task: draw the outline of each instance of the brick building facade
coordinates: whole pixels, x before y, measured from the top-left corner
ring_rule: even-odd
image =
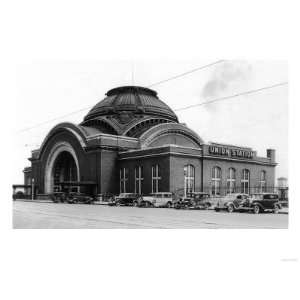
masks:
[[[231,192],[240,192],[251,193],[257,191],[265,191],[270,187],[274,187],[275,157],[275,150],[267,149],[267,157],[258,157],[256,152],[250,148],[212,143],[207,144],[192,130],[185,125],[180,123],[174,112],[163,102],[158,98],[156,92],[147,88],[129,86],[112,89],[106,94],[106,98],[95,105],[79,125],[68,123],[61,123],[55,126],[45,138],[40,148],[31,152],[31,167],[24,170],[26,185],[33,177],[37,193],[50,193],[60,188],[60,182],[73,181],[94,183],[94,193],[108,193],[133,192],[143,194],[155,192],[206,191],[212,194],[221,195]]]

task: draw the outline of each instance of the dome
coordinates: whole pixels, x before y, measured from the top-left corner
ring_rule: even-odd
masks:
[[[92,119],[99,116],[108,115],[118,114],[120,112],[131,112],[139,114],[144,114],[162,116],[169,118],[172,120],[177,121],[177,117],[170,107],[158,98],[156,91],[147,88],[135,86],[123,86],[125,87],[120,87],[109,90],[106,94],[107,97],[94,106],[86,116],[84,119],[84,121]]]
[[[112,89],[107,92],[105,98],[94,106],[85,117],[83,121],[80,125],[92,127],[96,127],[101,131],[105,133],[126,135],[133,136],[137,136],[137,128],[133,129],[131,125],[136,125],[139,123],[139,132],[142,126],[140,122],[148,120],[147,128],[151,122],[154,126],[158,123],[174,122],[179,123],[176,115],[171,108],[158,98],[157,92],[148,88],[135,86],[124,86]],[[131,129],[130,133],[127,132]]]

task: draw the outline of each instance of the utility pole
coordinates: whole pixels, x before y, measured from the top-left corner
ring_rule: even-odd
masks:
[[[184,197],[185,199],[187,195],[185,194],[187,193],[186,188],[186,181],[187,169],[188,168],[184,167]]]
[[[131,76],[132,86],[134,86],[134,63],[132,60],[131,65]]]
[[[32,184],[31,188],[32,200],[34,200],[34,178],[32,178]]]

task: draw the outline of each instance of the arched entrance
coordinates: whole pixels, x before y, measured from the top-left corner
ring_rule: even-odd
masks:
[[[61,182],[70,181],[78,181],[77,172],[77,167],[74,159],[70,152],[64,151],[63,150],[58,156],[55,161],[53,168],[53,191],[60,191],[60,184]]]
[[[68,143],[64,142],[60,142],[54,146],[49,154],[48,159],[46,164],[45,175],[45,193],[51,193],[59,190],[60,186],[59,183],[65,181],[80,181],[80,176],[78,160],[75,152],[72,146]]]

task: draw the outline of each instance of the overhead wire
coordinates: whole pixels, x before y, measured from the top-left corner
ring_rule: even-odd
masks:
[[[40,123],[36,124],[33,126],[22,129],[18,131],[17,132],[17,133],[21,133],[35,128],[52,122],[69,116],[73,115],[86,110],[91,108],[94,106],[89,106],[76,111],[74,111],[70,113],[54,118]]]
[[[202,66],[185,72],[171,77],[157,82],[149,85],[147,86],[148,88],[159,85],[160,84],[176,79],[198,71],[215,65],[221,63],[225,62],[225,60],[218,60],[218,61]]]
[[[207,101],[191,105],[183,107],[176,109],[173,110],[176,111],[180,111],[196,107],[209,104],[216,102],[222,101],[245,95],[256,93],[261,91],[270,89],[282,86],[288,84],[288,82],[281,82],[270,86],[266,86],[261,88],[251,90],[243,92],[242,92],[228,96],[217,98]]]
[[[86,107],[58,117],[39,123],[34,125],[30,127],[24,128],[16,132],[18,133],[22,133],[52,122],[78,113],[92,108],[95,105],[91,105],[91,106]],[[197,68],[188,71],[171,77],[161,81],[152,84],[147,87],[152,87],[161,84],[165,82],[173,80],[181,77],[195,72],[212,66],[220,63],[226,61],[224,60],[220,60]],[[132,73],[132,80],[134,80],[134,76]]]

